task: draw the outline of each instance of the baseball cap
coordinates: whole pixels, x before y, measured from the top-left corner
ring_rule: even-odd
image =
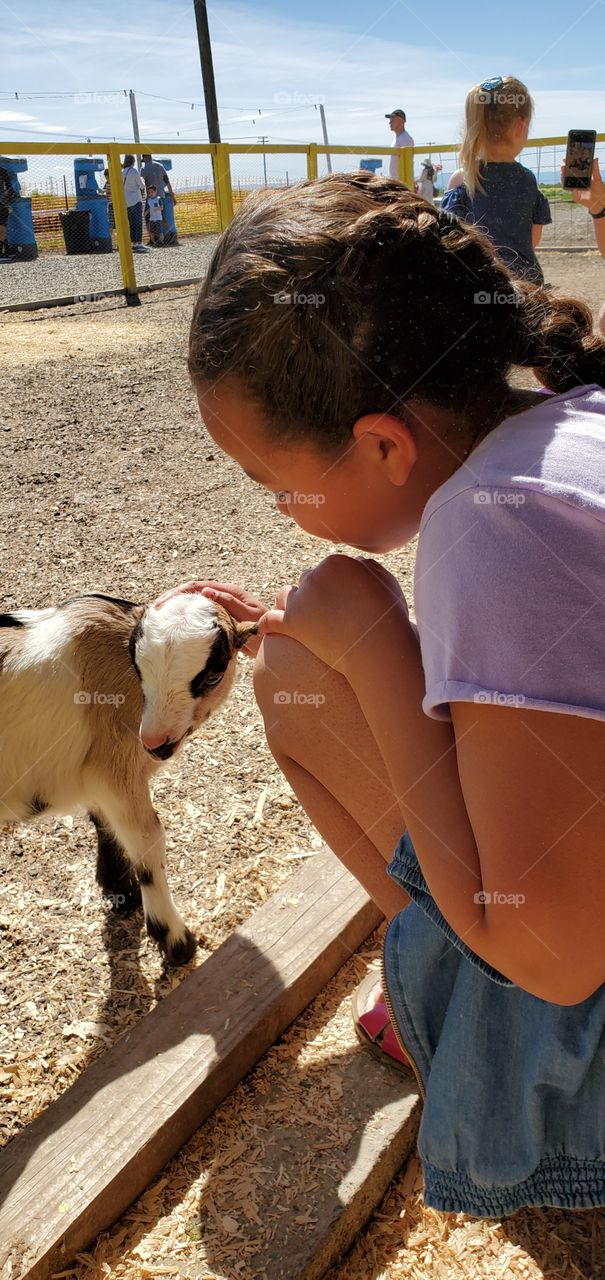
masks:
[[[385,114],[385,118],[389,118],[396,115],[401,117],[406,118],[405,112],[399,108]]]

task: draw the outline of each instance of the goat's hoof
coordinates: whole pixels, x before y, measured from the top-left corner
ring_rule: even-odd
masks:
[[[178,937],[169,938],[169,930],[167,925],[161,923],[153,917],[148,917],[146,922],[148,935],[157,942],[166,959],[167,963],[174,965],[182,965],[188,962],[194,955],[197,947],[197,942],[190,930],[185,927],[183,935]]]
[[[167,946],[165,954],[167,962],[176,966],[186,964],[195,954],[197,947],[197,941],[189,929],[186,929],[183,938],[179,939]]]

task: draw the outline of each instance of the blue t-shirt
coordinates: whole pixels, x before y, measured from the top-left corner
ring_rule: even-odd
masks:
[[[542,284],[544,277],[533,248],[532,239],[532,225],[548,225],[552,220],[548,202],[538,187],[535,175],[517,161],[482,163],[478,177],[484,189],[484,194],[477,189],[471,198],[465,186],[461,185],[445,193],[440,207],[468,222],[474,223],[487,233],[497,248],[500,256],[512,273],[519,277]]]

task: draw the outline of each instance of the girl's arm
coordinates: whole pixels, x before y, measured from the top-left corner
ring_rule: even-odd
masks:
[[[605,979],[605,877],[602,869],[605,832],[602,760],[605,746],[605,725],[595,720],[511,707],[462,703],[452,705],[453,725],[428,718],[423,712],[424,677],[418,641],[410,625],[400,617],[375,635],[369,634],[349,651],[343,671],[354,691],[384,759],[430,893],[451,926],[476,953],[517,984],[542,999],[565,1005],[584,1001]]]
[[[532,224],[532,239],[533,247],[536,248],[539,244],[542,238],[543,226],[540,224]]]

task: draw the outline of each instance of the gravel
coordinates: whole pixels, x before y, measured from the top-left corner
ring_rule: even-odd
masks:
[[[75,302],[92,301],[104,290],[123,288],[118,251],[109,254],[68,256],[55,252],[44,252],[34,261],[0,264],[0,309],[14,303],[41,301],[50,298],[73,297]],[[217,235],[206,235],[181,241],[180,245],[168,248],[149,249],[147,253],[134,255],[137,282],[141,285],[200,278],[205,274],[217,239]]]

